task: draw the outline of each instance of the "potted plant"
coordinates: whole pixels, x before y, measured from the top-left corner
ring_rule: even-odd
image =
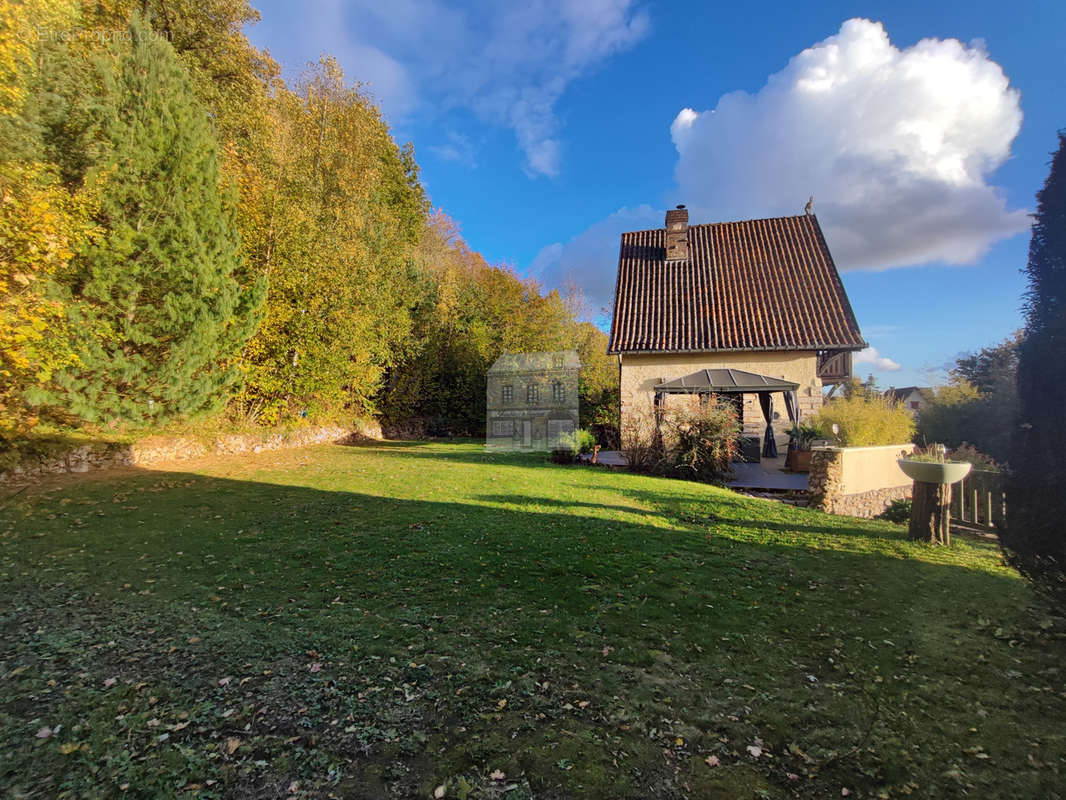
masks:
[[[825,434],[818,426],[811,424],[796,424],[789,432],[790,439],[786,459],[786,467],[795,472],[810,472],[811,449],[814,441],[826,438]]]
[[[902,471],[915,482],[933,484],[953,484],[963,479],[970,473],[972,466],[971,462],[950,460],[946,458],[946,448],[942,445],[934,445],[925,453],[914,453],[899,459],[898,463]]]

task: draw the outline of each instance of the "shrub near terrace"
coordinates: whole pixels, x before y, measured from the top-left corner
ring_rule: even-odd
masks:
[[[713,401],[694,407],[669,407],[659,411],[658,416],[631,412],[626,427],[622,433],[622,449],[630,468],[634,471],[711,481],[721,479],[730,469],[730,464],[738,453],[740,426],[734,407],[729,403]]]
[[[871,446],[907,443],[912,440],[915,430],[914,422],[907,410],[898,405],[892,404],[877,396],[855,393],[849,396],[835,399],[825,405],[808,423],[823,430],[840,446]],[[833,433],[833,425],[837,425],[837,431]]]

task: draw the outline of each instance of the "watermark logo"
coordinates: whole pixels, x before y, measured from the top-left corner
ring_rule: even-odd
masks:
[[[132,41],[132,33],[127,29],[102,29],[77,27],[59,29],[42,27],[38,27],[23,33],[23,38],[36,42],[70,43],[77,42],[90,42],[100,44],[107,44],[115,42],[127,42]],[[162,40],[171,41],[171,35],[169,31],[159,31],[151,29],[143,34],[149,40]]]

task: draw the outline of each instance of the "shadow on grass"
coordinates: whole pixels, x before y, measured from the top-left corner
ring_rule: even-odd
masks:
[[[5,548],[8,576],[39,565],[90,585],[98,575],[136,577],[147,567],[181,571],[182,580],[164,581],[167,593],[196,598],[216,583],[219,570],[253,572],[258,579],[243,591],[246,600],[274,601],[281,586],[291,585],[318,597],[342,590],[392,603],[405,594],[424,595],[429,608],[447,600],[435,594],[446,580],[487,589],[468,598],[471,609],[556,603],[577,611],[583,604],[580,587],[589,581],[625,584],[627,593],[652,596],[666,574],[689,584],[701,577],[710,581],[722,559],[772,555],[794,569],[819,570],[818,555],[802,551],[801,542],[778,534],[812,533],[824,537],[891,541],[912,549],[918,558],[907,565],[871,547],[868,553],[848,548],[843,569],[852,576],[884,571],[938,582],[961,570],[951,565],[922,563],[923,545],[906,542],[903,532],[829,516],[814,522],[814,513],[767,505],[775,518],[752,519],[759,506],[724,493],[671,496],[669,502],[654,491],[620,490],[647,508],[540,496],[501,494],[474,495],[468,502],[420,500],[238,480],[178,472],[128,470],[118,474],[85,476],[17,496],[0,513],[0,523],[17,547]],[[757,541],[729,539],[729,527],[761,534]],[[674,526],[643,524],[633,516],[676,521]],[[1013,583],[1007,575],[984,573],[977,580]],[[73,561],[55,555],[93,543]],[[189,563],[188,554],[211,558]]]
[[[776,746],[802,735],[813,689],[777,697],[772,712],[756,699],[734,700],[729,685],[807,685],[806,672],[841,658],[839,638],[894,642],[893,648],[848,650],[852,674],[902,673],[921,663],[920,684],[969,675],[994,687],[1001,663],[977,664],[958,638],[978,614],[1021,603],[1025,590],[1006,574],[847,549],[831,554],[807,551],[778,535],[809,529],[825,536],[882,538],[882,532],[851,525],[749,519],[755,503],[721,492],[692,491],[668,496],[627,487],[609,487],[656,510],[549,497],[479,495],[467,501],[408,499],[172,472],[132,470],[33,489],[0,513],[5,542],[0,582],[13,610],[0,618],[0,662],[36,665],[10,685],[0,708],[11,722],[7,776],[45,793],[62,785],[87,793],[102,786],[182,786],[210,776],[231,795],[266,796],[296,780],[305,791],[328,791],[329,764],[338,763],[362,786],[380,785],[380,796],[420,796],[454,775],[486,776],[493,765],[526,781],[536,797],[682,797],[661,748],[677,746],[644,734],[660,724],[665,702],[686,731],[710,730],[706,744],[761,735]],[[81,758],[24,735],[40,719],[72,728],[102,702],[108,725],[139,706],[134,692],[119,710],[100,688],[115,676],[150,685],[143,726],[127,734],[127,745],[101,738]],[[845,707],[863,700],[846,671],[830,696],[803,742],[843,750],[864,734],[864,720]],[[386,443],[366,447],[412,458],[547,465],[526,454],[485,455],[447,446]],[[692,504],[716,516],[711,525],[650,526],[631,517],[687,514]],[[869,745],[917,741],[908,716],[884,720]],[[837,763],[810,782],[810,797],[858,780],[848,764]],[[255,703],[233,720],[224,714],[248,701],[218,682],[227,674],[248,676]],[[1037,714],[1038,697],[1003,710],[1005,726]],[[791,791],[783,769],[765,771],[766,785],[783,795]],[[558,709],[587,701],[605,712],[572,719]],[[760,533],[757,541],[716,534],[715,523]],[[164,748],[148,718],[165,720],[172,743]],[[177,712],[202,708],[192,728],[179,727]],[[50,690],[44,679],[82,687],[72,696]],[[884,702],[905,705],[909,684],[900,684]],[[911,765],[927,787],[940,778],[942,758],[927,776]],[[581,732],[577,748],[556,735],[560,727]],[[754,707],[753,717],[737,718],[730,703]],[[612,764],[619,746],[631,754],[621,767]],[[359,747],[371,748],[377,758],[353,757]],[[272,708],[265,725],[251,711]],[[125,746],[144,758],[118,759]],[[507,510],[479,503],[524,504]],[[594,514],[563,513],[574,506]]]

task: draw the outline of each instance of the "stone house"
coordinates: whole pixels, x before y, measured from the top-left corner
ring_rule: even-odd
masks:
[[[506,353],[500,356],[489,369],[487,379],[487,421],[486,442],[489,447],[512,450],[550,450],[579,427],[578,375],[581,365],[576,351],[526,353]]]
[[[690,225],[684,205],[666,212],[665,227],[621,234],[614,311],[607,352],[617,355],[620,372],[621,430],[629,429],[654,415],[655,408],[719,394],[738,404],[746,436],[763,437],[769,424],[776,444],[786,444],[792,416],[801,419],[816,412],[823,403],[823,388],[851,380],[853,352],[866,346],[816,217],[810,213],[791,217]]]

